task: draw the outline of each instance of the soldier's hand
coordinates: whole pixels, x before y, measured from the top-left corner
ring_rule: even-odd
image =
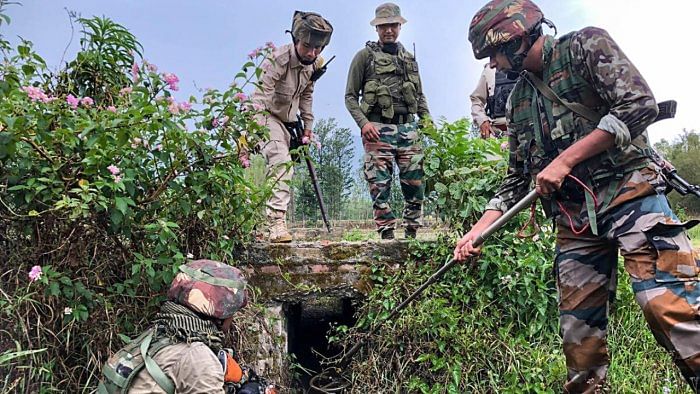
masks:
[[[468,257],[480,254],[480,248],[473,247],[473,243],[474,239],[479,235],[473,229],[466,234],[458,241],[454,250],[454,254],[453,258],[458,261],[465,261]]]
[[[566,176],[571,172],[571,168],[559,160],[555,159],[536,176],[535,186],[538,194],[544,196],[550,195],[560,189]]]
[[[481,138],[486,139],[490,138],[491,132],[491,124],[489,120],[485,120],[487,121],[482,122],[480,126],[480,132]]]
[[[377,129],[372,122],[368,122],[362,127],[361,132],[361,136],[363,139],[363,141],[374,142],[378,140],[379,138],[379,133]]]

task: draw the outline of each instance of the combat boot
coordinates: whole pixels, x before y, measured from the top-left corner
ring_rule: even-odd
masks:
[[[285,211],[276,211],[268,216],[269,236],[269,242],[274,243],[288,243],[292,241],[292,235],[288,232],[285,220]]]

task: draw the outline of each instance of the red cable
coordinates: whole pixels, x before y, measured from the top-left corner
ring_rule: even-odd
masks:
[[[583,226],[580,230],[576,230],[573,221],[572,217],[559,200],[556,201],[560,209],[567,217],[569,222],[570,228],[574,235],[579,235],[589,228],[589,223]],[[598,207],[598,201],[594,193],[591,189],[575,176],[569,174],[566,176],[572,179],[584,188],[584,191],[592,196],[594,203],[594,215]],[[590,217],[589,220],[590,223]]]

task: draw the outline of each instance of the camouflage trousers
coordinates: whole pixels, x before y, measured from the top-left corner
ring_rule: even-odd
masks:
[[[700,289],[698,285],[700,258],[694,254],[685,230],[697,223],[680,223],[671,210],[664,194],[653,194],[623,203],[598,216],[598,236],[591,234],[590,229],[579,235],[575,235],[560,214],[557,223],[558,227],[555,265],[559,303],[561,332],[568,373],[564,393],[595,393],[603,386],[609,364],[607,341],[608,316],[611,302],[615,299],[618,249],[623,257],[625,270],[630,277],[635,297],[652,332],[659,344],[669,351],[688,383],[696,386],[700,370]]]
[[[370,192],[373,203],[373,216],[379,232],[395,228],[396,218],[389,204],[394,169],[393,162],[397,163],[401,188],[405,203],[403,215],[403,223],[406,228],[417,228],[421,226],[422,204],[424,198],[423,167],[423,161],[416,156],[422,154],[422,147],[417,130],[417,122],[396,125],[372,122],[379,132],[380,139],[374,142],[364,141],[364,176],[369,185]]]

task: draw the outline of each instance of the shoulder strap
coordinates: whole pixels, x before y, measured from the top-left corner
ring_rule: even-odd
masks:
[[[566,101],[561,98],[547,85],[538,77],[534,73],[527,71],[527,78],[533,83],[537,90],[541,93],[548,99],[553,102],[556,102],[563,105],[572,111],[593,122],[599,122],[601,118],[599,114],[582,104]]]
[[[140,349],[147,370],[156,382],[166,393],[171,394],[175,393],[175,387],[172,381],[163,371],[151,357],[148,352],[153,336],[153,332],[152,330],[141,344]]]

